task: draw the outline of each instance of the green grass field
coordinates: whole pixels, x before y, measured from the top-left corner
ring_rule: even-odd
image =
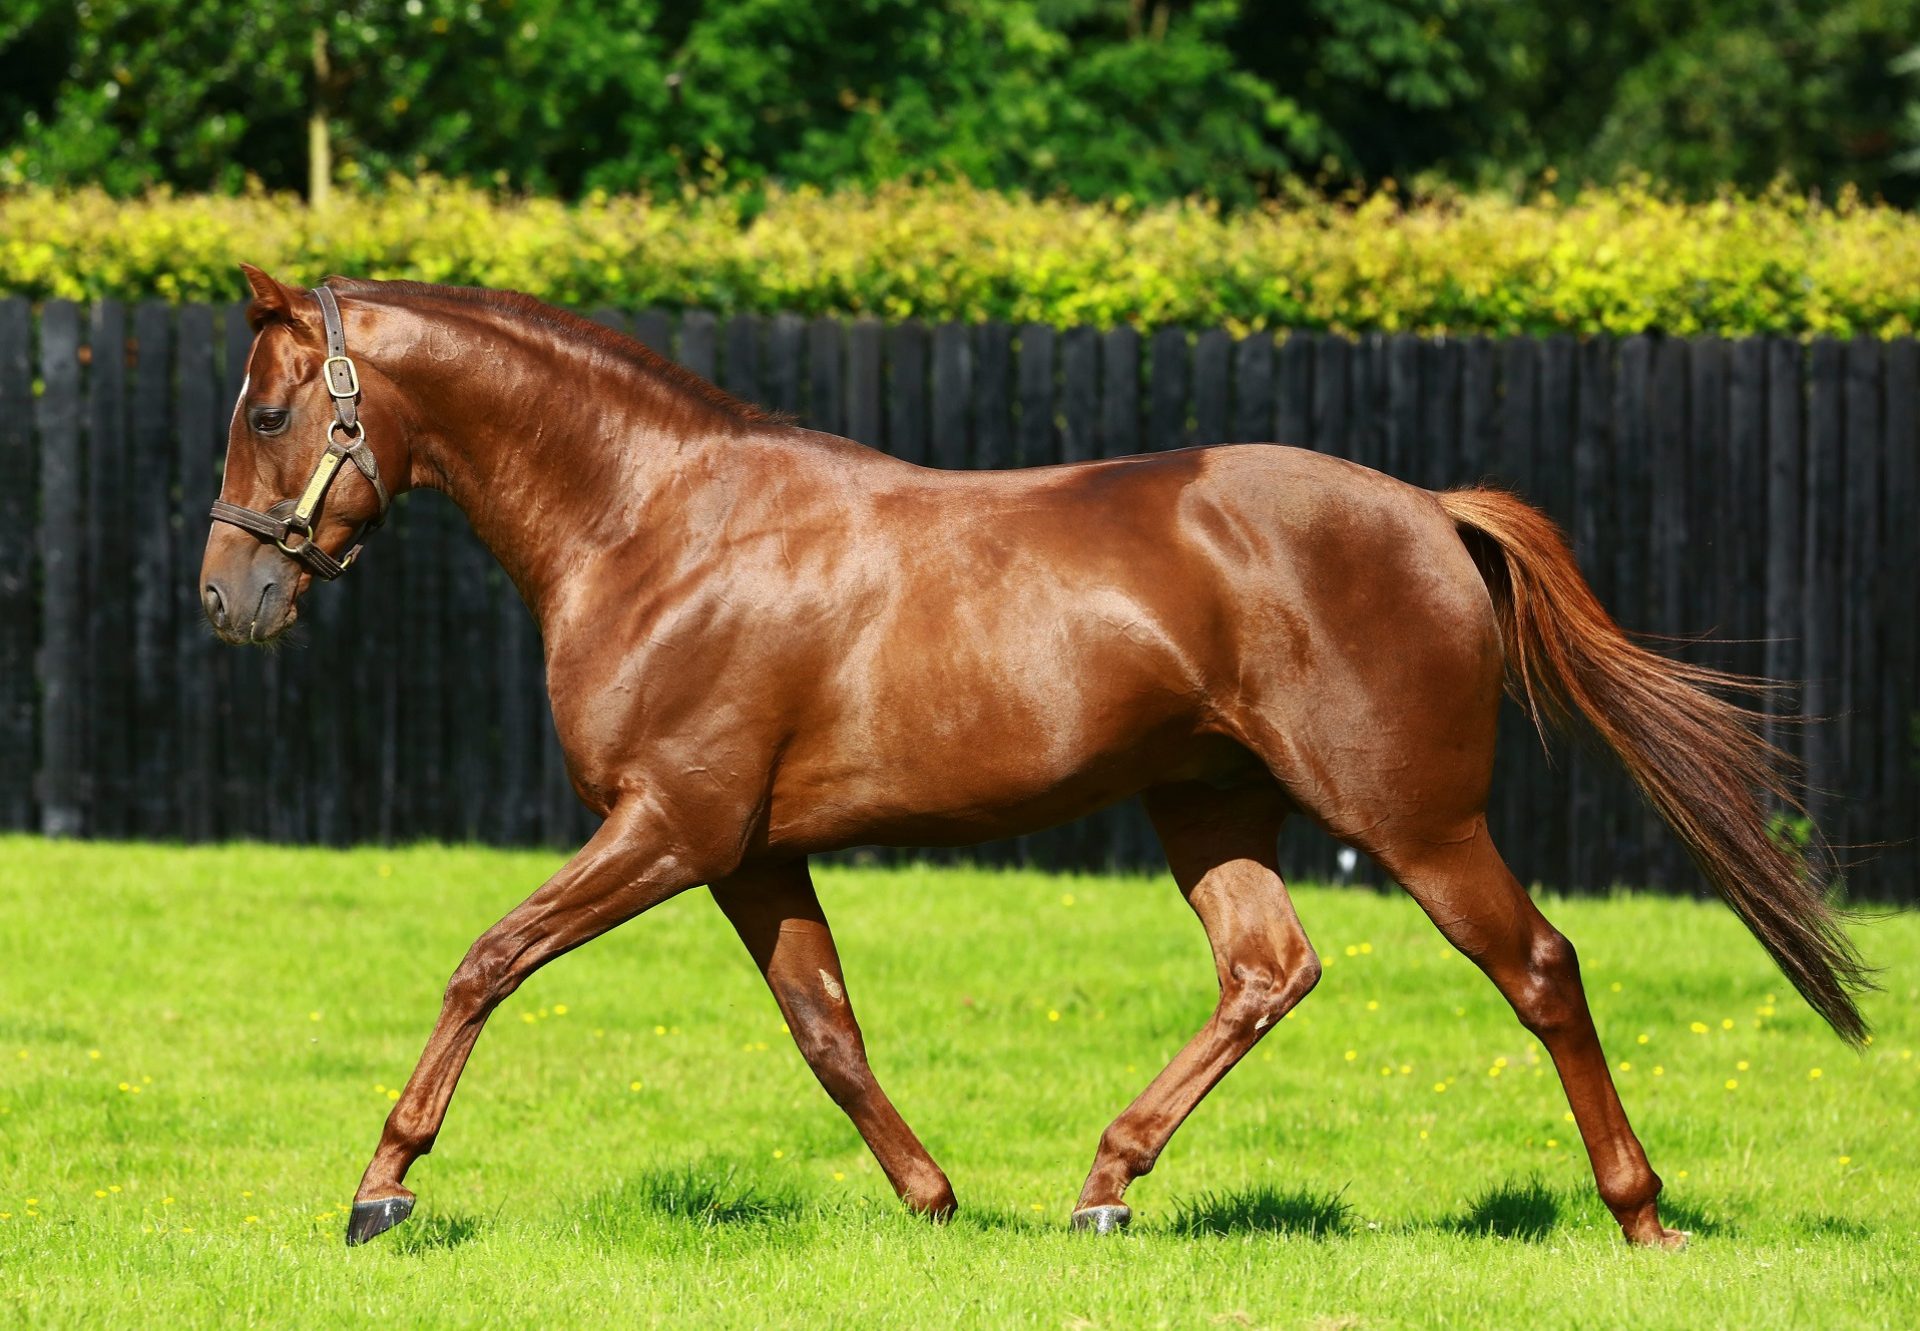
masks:
[[[1544,903],[1575,944],[1626,1105],[1667,1185],[1666,1217],[1697,1236],[1681,1255],[1629,1250],[1597,1199],[1552,1069],[1491,987],[1401,895],[1303,888],[1295,896],[1328,967],[1322,985],[1205,1103],[1131,1197],[1138,1219],[1125,1237],[1073,1236],[1064,1224],[1101,1129],[1211,1010],[1214,984],[1202,934],[1168,881],[937,869],[823,871],[819,878],[878,1075],[958,1189],[963,1213],[940,1229],[903,1215],[854,1133],[793,1052],[769,995],[704,892],[690,893],[543,971],[498,1013],[474,1057],[436,1152],[415,1168],[416,1218],[370,1247],[342,1247],[343,1208],[467,943],[540,880],[558,857],[429,847],[341,852],[55,844],[0,838],[0,1300],[17,1325],[754,1326],[1901,1328],[1920,1326],[1920,916],[1883,917],[1859,932],[1887,987],[1868,1004],[1877,1039],[1855,1055],[1823,1031],[1724,907],[1641,897]]]

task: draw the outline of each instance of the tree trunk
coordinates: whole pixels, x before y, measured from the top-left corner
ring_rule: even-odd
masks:
[[[324,28],[315,28],[312,37],[313,93],[308,127],[309,153],[308,193],[310,208],[322,211],[330,205],[332,159],[328,111],[331,94],[331,73],[326,32]]]

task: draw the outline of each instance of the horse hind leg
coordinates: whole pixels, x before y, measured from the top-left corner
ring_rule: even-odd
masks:
[[[1525,1027],[1543,1042],[1554,1062],[1590,1159],[1600,1194],[1630,1242],[1678,1249],[1688,1236],[1661,1225],[1656,1202],[1662,1186],[1626,1117],[1592,1021],[1573,946],[1544,918],[1499,855],[1481,818],[1463,841],[1400,840],[1376,854],[1449,940],[1491,978]]]
[[[1073,1215],[1073,1228],[1107,1232],[1129,1223],[1132,1214],[1122,1200],[1130,1183],[1150,1171],[1175,1131],[1219,1080],[1314,987],[1322,970],[1277,872],[1277,839],[1287,806],[1277,787],[1229,793],[1195,785],[1151,789],[1144,799],[1179,888],[1199,918],[1208,937],[1220,983],[1219,1004],[1205,1025],[1105,1132]]]

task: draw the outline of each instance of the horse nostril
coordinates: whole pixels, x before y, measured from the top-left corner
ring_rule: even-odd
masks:
[[[203,606],[208,619],[217,628],[226,628],[227,622],[224,600],[219,590],[214,584],[208,583],[203,590]]]

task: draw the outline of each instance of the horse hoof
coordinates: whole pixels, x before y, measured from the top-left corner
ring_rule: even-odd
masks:
[[[398,1196],[354,1203],[351,1209],[345,1240],[347,1247],[358,1246],[378,1236],[407,1219],[413,1208],[414,1200],[413,1196]]]
[[[1098,1234],[1108,1234],[1122,1231],[1129,1225],[1132,1217],[1131,1208],[1122,1204],[1091,1206],[1072,1212],[1071,1225],[1074,1232],[1090,1232]]]

